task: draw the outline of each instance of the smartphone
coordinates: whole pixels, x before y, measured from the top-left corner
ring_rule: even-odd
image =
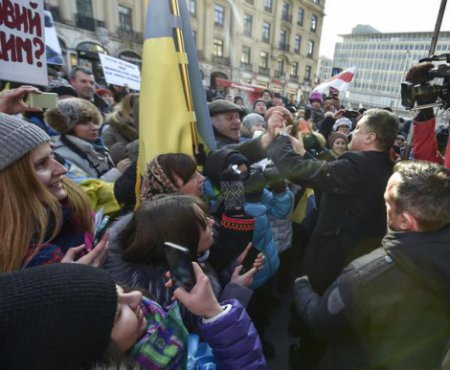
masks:
[[[354,119],[358,117],[359,113],[358,111],[354,110],[346,110],[344,114],[344,116],[348,118],[352,118]]]
[[[57,107],[58,99],[58,95],[55,93],[42,93],[38,94],[34,93],[29,93],[26,99],[26,103],[31,107],[36,108],[48,109],[52,109]]]
[[[187,248],[177,244],[170,242],[165,242],[165,253],[172,279],[175,285],[179,287],[182,287],[188,291],[190,291],[196,283],[195,273],[193,267],[190,252]]]
[[[95,246],[98,244],[105,233],[107,228],[109,224],[110,219],[109,216],[105,216],[102,220],[98,227],[95,231],[94,238],[93,246]]]
[[[241,275],[247,272],[253,268],[253,265],[259,253],[260,253],[259,249],[252,245],[245,258],[242,264],[244,266],[243,267],[240,272]]]

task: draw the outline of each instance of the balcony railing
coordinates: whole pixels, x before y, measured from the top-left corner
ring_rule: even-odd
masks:
[[[290,75],[289,80],[292,82],[298,82],[299,76],[297,75]]]
[[[90,31],[94,32],[95,30],[95,23],[96,25],[95,18],[78,13],[76,15],[76,26],[79,28]]]
[[[285,72],[283,71],[276,70],[274,73],[274,77],[282,79],[286,78],[285,77]]]
[[[283,50],[284,51],[289,52],[290,46],[289,44],[282,42],[280,42],[279,45],[279,49]]]
[[[270,73],[270,69],[268,68],[263,67],[259,67],[259,70],[258,70],[260,74],[267,75],[267,77]]]
[[[272,13],[273,8],[274,7],[270,6],[271,7],[265,6],[264,10],[267,12]]]
[[[246,71],[252,71],[252,67],[253,67],[251,63],[240,62],[240,65],[241,69],[245,70]]]
[[[212,61],[215,63],[226,65],[230,66],[230,58],[228,57],[226,57],[214,55],[212,57]]]
[[[139,32],[130,31],[129,29],[121,27],[117,27],[117,34],[120,39],[140,44],[144,43],[143,42],[143,34]]]
[[[262,40],[262,41],[266,43],[270,43],[270,37],[264,37],[263,35]]]

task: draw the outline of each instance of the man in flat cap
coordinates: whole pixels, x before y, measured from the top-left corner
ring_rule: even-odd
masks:
[[[242,113],[242,108],[234,103],[227,100],[220,99],[212,102],[208,105],[215,136],[217,147],[219,149],[231,144],[237,144],[240,142],[241,134],[241,124],[240,113]]]

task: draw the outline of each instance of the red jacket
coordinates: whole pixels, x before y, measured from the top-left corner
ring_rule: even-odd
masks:
[[[439,151],[435,133],[436,121],[434,117],[426,121],[414,121],[414,159],[419,160],[424,160],[444,165],[444,159]],[[450,139],[447,144],[445,163],[446,167],[450,169]]]

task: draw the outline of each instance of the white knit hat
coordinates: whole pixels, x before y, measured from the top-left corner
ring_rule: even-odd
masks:
[[[353,123],[352,125],[352,121],[349,118],[343,117],[339,119],[338,119],[333,126],[333,130],[335,131],[341,126],[348,126],[351,130]]]
[[[0,171],[13,164],[19,159],[30,152],[35,148],[42,144],[50,141],[50,137],[40,128],[32,123],[28,123],[20,118],[2,113],[0,113]]]

